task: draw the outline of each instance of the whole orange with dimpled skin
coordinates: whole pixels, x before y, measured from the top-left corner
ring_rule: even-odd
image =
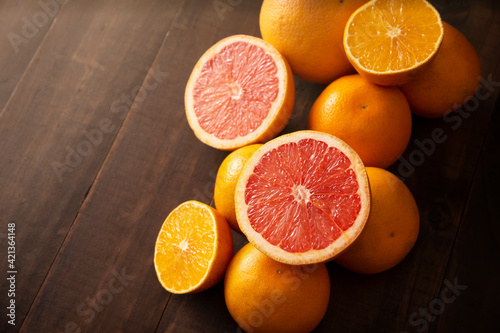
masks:
[[[359,273],[372,274],[381,272],[392,268],[404,259],[413,247],[418,237],[420,220],[418,208],[412,194],[403,182],[390,172],[379,168],[367,167],[366,171],[370,182],[372,197],[372,206],[369,218],[363,231],[354,243],[337,257],[335,261],[346,268]]]
[[[328,133],[338,137],[352,147],[358,154],[365,165],[386,168],[393,164],[405,150],[410,139],[412,125],[411,112],[407,100],[398,87],[385,87],[377,85],[368,81],[358,74],[340,77],[330,84],[320,95],[312,106],[309,116],[309,129]]]
[[[330,295],[330,280],[325,263],[302,266],[296,266],[280,263],[266,256],[249,243],[242,248],[233,258],[228,267],[224,282],[224,291],[226,304],[230,313],[235,320],[246,332],[299,333],[312,331],[321,321],[327,311]]]
[[[289,63],[294,74],[308,81],[319,83],[329,83],[341,76],[355,72],[345,54],[343,43],[343,36],[345,24],[353,12],[367,1],[363,0],[306,0],[264,0],[260,14],[260,28],[263,39],[273,44]]]
[[[481,72],[479,57],[474,47],[462,33],[447,23],[443,22],[444,34],[441,46],[432,62],[424,69],[418,75],[415,79],[400,88],[407,98],[413,113],[420,116],[430,118],[438,118],[455,109],[470,99],[478,88]]]

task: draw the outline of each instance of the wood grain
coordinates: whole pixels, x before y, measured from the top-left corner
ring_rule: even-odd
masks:
[[[17,265],[23,269],[17,280],[17,288],[22,291],[17,294],[17,319],[20,324],[29,309],[77,214],[88,190],[93,182],[129,108],[126,102],[120,102],[123,94],[129,94],[141,85],[177,10],[178,4],[155,1],[140,4],[134,1],[71,1],[64,6],[23,76],[0,116],[0,153],[4,161],[0,165],[0,181],[2,188],[0,195],[0,214],[3,223],[17,222]],[[111,111],[114,101],[119,101],[120,112]],[[2,279],[2,291],[6,289],[7,281]],[[2,329],[12,328],[2,321]]]
[[[445,298],[439,296],[431,313],[434,317],[441,316],[435,324],[431,323],[430,332],[447,332],[470,331],[491,332],[500,331],[498,299],[500,299],[500,289],[497,284],[500,279],[500,230],[498,222],[500,213],[499,202],[500,196],[496,190],[500,185],[500,177],[497,172],[500,161],[500,108],[500,103],[498,100],[486,137],[486,141],[482,148],[473,183],[448,265],[444,283],[441,288],[444,292]]]
[[[195,138],[185,119],[183,95],[184,87],[194,63],[201,53],[222,36],[215,28],[213,34],[196,40],[196,31],[211,31],[205,22],[211,14],[222,25],[212,7],[211,2],[201,7],[199,2],[186,2],[176,17],[152,68],[168,68],[169,73],[165,80],[141,103],[134,104],[99,175],[96,180],[40,293],[25,326],[28,331],[36,326],[63,330],[65,323],[49,316],[52,311],[61,312],[63,307],[71,309],[68,318],[84,331],[153,331],[157,326],[170,295],[158,284],[152,264],[154,244],[160,226],[170,210],[183,201],[193,198],[210,203],[213,195],[213,184],[218,166],[227,153],[218,151],[202,144]],[[95,315],[81,315],[76,310],[87,297],[96,298],[113,276],[112,271],[118,271],[123,269],[135,279],[114,298],[111,303],[100,311],[94,311]],[[92,279],[80,274],[88,266],[92,267]],[[42,323],[36,318],[49,317]],[[218,303],[219,308],[225,309],[224,303]],[[63,281],[75,281],[65,286]],[[84,306],[83,311],[89,310],[89,306]],[[81,258],[75,264],[75,256]],[[79,285],[77,293],[73,287]],[[55,300],[64,299],[64,303]]]
[[[4,1],[0,2],[0,34],[3,36],[0,39],[0,64],[0,113],[4,107],[23,74],[34,56],[61,7],[56,1],[42,1],[42,5],[37,1]]]
[[[18,280],[18,324],[15,328],[2,322],[1,331],[51,332],[241,332],[225,307],[222,282],[202,293],[190,295],[171,295],[158,284],[153,265],[154,242],[161,224],[170,211],[183,201],[194,199],[213,205],[213,187],[218,166],[227,154],[198,142],[185,120],[183,93],[191,70],[202,53],[221,38],[240,33],[259,36],[258,19],[261,1],[71,0],[60,9],[50,27],[28,43],[19,60],[10,54],[0,56],[0,69],[15,60],[12,71],[0,74],[0,103],[6,103],[0,115],[0,185],[0,214],[2,226],[10,221],[17,222]],[[480,88],[481,99],[477,105],[452,114],[453,118],[432,120],[414,117],[412,139],[403,157],[389,169],[403,180],[415,196],[421,215],[421,232],[414,248],[398,267],[376,275],[357,275],[331,262],[327,266],[333,286],[328,313],[314,332],[425,332],[498,331],[498,266],[499,252],[496,184],[500,185],[495,173],[499,160],[498,85]],[[485,81],[500,81],[499,64],[500,8],[497,1],[461,1],[452,6],[449,1],[433,1],[444,19],[464,33],[479,52]],[[296,100],[293,114],[283,133],[307,128],[308,110],[324,87],[295,78]],[[443,291],[456,278],[468,288],[430,320],[422,312],[439,306]],[[16,14],[9,18],[0,12],[3,32],[39,5],[20,2],[20,6],[0,4]],[[434,130],[440,129],[446,138],[443,142],[430,142]],[[247,242],[243,236],[234,233],[235,252]],[[67,151],[83,151],[90,150],[81,160]],[[0,292],[4,295],[8,285],[2,280]]]

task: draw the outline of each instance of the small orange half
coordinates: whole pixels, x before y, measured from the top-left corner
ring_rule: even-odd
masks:
[[[426,0],[374,0],[362,6],[352,14],[346,25],[344,33],[344,46],[348,59],[360,75],[375,83],[382,85],[402,85],[415,76],[419,69],[430,61],[435,55],[443,39],[443,27],[439,12]]]
[[[214,285],[221,280],[232,256],[233,250],[232,236],[228,225],[224,218],[212,207],[197,201],[187,201],[176,208],[168,215],[161,228],[155,244],[154,265],[160,283],[169,292],[179,294],[198,292],[206,289]]]

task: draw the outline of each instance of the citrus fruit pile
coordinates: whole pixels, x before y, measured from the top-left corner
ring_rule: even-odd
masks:
[[[406,257],[416,242],[420,225],[419,210],[411,192],[398,177],[385,169],[394,164],[407,148],[412,132],[412,114],[432,118],[441,117],[471,98],[479,84],[480,66],[477,54],[470,42],[456,29],[442,21],[436,9],[425,0],[328,1],[324,0],[263,0],[259,22],[262,38],[243,35],[234,35],[221,40],[206,51],[194,67],[185,90],[185,109],[188,122],[196,137],[205,144],[221,150],[232,150],[219,167],[214,190],[214,208],[196,201],[183,202],[169,214],[161,228],[155,245],[154,264],[160,284],[169,292],[183,294],[203,291],[224,279],[224,292],[227,308],[240,327],[249,332],[309,332],[319,324],[327,310],[330,297],[330,280],[325,263],[332,261],[354,272],[372,274],[391,269]],[[294,107],[294,76],[326,86],[309,111],[308,129],[278,136],[288,122]],[[247,239],[248,243],[233,256],[233,238],[230,228]]]

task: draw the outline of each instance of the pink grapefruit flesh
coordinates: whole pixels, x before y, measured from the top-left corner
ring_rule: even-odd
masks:
[[[291,72],[283,57],[271,45],[259,38],[242,35],[235,35],[227,38],[212,46],[199,60],[192,73],[186,88],[185,99],[187,118],[192,129],[200,140],[216,148],[230,150],[255,142],[262,142],[275,136],[285,125],[293,109],[294,90]]]
[[[267,143],[258,150],[246,165],[238,182],[235,199],[239,226],[252,244],[275,260],[291,264],[302,264],[328,261],[348,246],[360,234],[368,216],[370,205],[369,185],[364,167],[358,155],[340,139],[327,134],[311,131],[301,131],[280,137]]]
[[[212,134],[221,139],[233,139],[239,136],[244,136],[256,130],[267,116],[272,104],[276,100],[279,90],[279,80],[277,76],[277,68],[273,58],[258,46],[242,42],[235,42],[225,47],[212,59],[203,66],[201,76],[197,79],[194,89],[194,109],[201,127],[207,132]],[[249,60],[255,62],[250,65]],[[243,55],[238,58],[234,55]]]

